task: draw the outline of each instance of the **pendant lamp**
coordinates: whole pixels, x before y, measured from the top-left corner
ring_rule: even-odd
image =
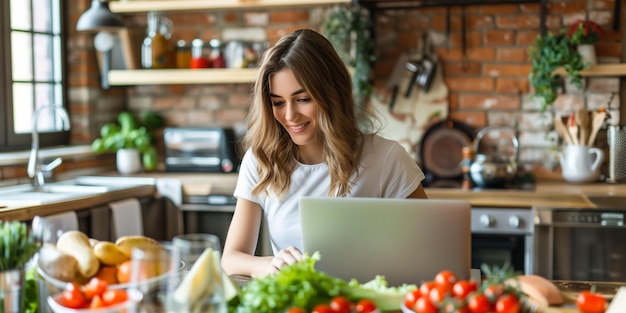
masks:
[[[92,0],[91,7],[80,16],[77,23],[76,30],[90,32],[106,30],[104,31],[115,31],[124,27],[122,20],[119,16],[111,12],[109,8],[109,0]]]

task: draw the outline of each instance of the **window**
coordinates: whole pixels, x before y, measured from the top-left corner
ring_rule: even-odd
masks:
[[[62,15],[64,11],[60,0],[3,0],[0,5],[2,20],[0,24],[0,39],[3,44],[0,67],[0,151],[22,150],[30,148],[33,123],[33,112],[47,103],[66,108],[63,64]],[[55,110],[45,109],[40,112],[37,124],[41,146],[49,146],[69,143],[69,132],[63,130],[65,125]]]

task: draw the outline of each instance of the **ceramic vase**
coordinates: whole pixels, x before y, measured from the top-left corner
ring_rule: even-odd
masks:
[[[134,149],[121,149],[117,151],[116,158],[116,163],[118,172],[122,174],[132,174],[140,172],[142,169],[142,165],[140,157],[140,152],[138,149]]]
[[[0,305],[1,303],[0,311],[6,313],[22,313],[24,310],[24,294],[25,272],[23,269],[17,269],[13,270],[9,270],[0,272]]]
[[[592,65],[598,64],[597,63],[597,59],[596,55],[595,46],[592,44],[580,44],[576,47],[579,54],[580,54],[582,58],[584,63],[588,63]]]

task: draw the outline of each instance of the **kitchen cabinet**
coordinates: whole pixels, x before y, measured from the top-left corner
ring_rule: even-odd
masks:
[[[187,12],[225,10],[275,9],[301,7],[320,7],[341,4],[349,4],[353,0],[214,0],[210,1],[202,0],[178,0],[167,1],[111,1],[109,5],[112,12],[116,13],[125,14],[152,12]],[[235,83],[252,83],[256,76],[256,69],[164,69],[160,70],[150,69],[140,69],[136,70],[109,70],[108,75],[109,86],[139,85],[186,84],[212,84]]]

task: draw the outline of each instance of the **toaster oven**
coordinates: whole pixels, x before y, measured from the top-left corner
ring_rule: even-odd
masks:
[[[237,172],[239,168],[240,162],[237,152],[237,141],[234,130],[230,128],[214,127],[208,127],[204,128],[167,128],[163,131],[165,150],[165,168],[167,172],[221,172],[226,173]]]

